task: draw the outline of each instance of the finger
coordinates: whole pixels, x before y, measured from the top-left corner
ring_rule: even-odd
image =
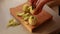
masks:
[[[36,5],[37,0],[29,0],[30,4],[34,6]]]
[[[34,0],[29,0],[29,1],[31,4],[31,6],[33,2],[34,4]]]

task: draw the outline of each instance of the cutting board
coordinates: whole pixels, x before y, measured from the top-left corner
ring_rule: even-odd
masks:
[[[30,31],[31,32],[32,32],[38,27],[44,23],[46,22],[44,21],[47,21],[51,19],[52,17],[53,16],[44,10],[42,10],[42,12],[40,14],[36,15],[33,16],[37,17],[37,24],[34,26],[28,25],[24,23],[27,23],[27,21],[25,21],[20,17],[18,17],[16,13],[19,12],[24,12],[22,11],[22,7],[24,4],[28,4],[26,3],[23,4],[13,8],[10,8],[10,12],[12,16],[18,20],[22,25],[26,27],[26,29]]]

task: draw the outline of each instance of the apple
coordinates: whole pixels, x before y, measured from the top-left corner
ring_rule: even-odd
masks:
[[[26,4],[23,6],[23,10],[25,13],[29,13],[30,9],[29,11],[29,7],[28,4]]]
[[[30,16],[28,21],[30,25],[36,25],[37,21],[37,20],[34,16]]]

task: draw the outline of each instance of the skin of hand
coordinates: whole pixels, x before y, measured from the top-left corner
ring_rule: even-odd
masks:
[[[36,7],[33,11],[35,12],[32,14],[36,15],[40,13],[44,5],[48,2],[53,1],[51,0],[39,0],[38,4],[36,4],[37,2],[37,0],[29,0],[29,1],[31,4],[32,5]]]
[[[37,0],[28,0],[30,5],[35,6],[36,8],[36,4]]]

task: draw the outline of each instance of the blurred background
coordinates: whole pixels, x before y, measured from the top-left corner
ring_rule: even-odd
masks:
[[[10,19],[13,18],[10,14],[10,8],[16,7],[16,6],[20,5],[28,1],[27,0],[0,0],[0,34],[53,34],[53,33],[58,34],[60,32],[60,16],[58,14],[59,13],[59,6],[58,6],[59,4],[58,3],[60,2],[56,3],[55,2],[50,2],[46,4],[47,6],[46,6],[47,8],[44,8],[46,11],[49,11],[49,12],[53,16],[53,19],[51,21],[49,21],[44,24],[39,29],[38,31],[34,33],[31,33],[27,31],[26,28],[23,27],[22,25],[16,26],[16,27],[10,27],[10,28],[7,28],[7,25]],[[49,8],[50,10],[46,9]],[[58,4],[58,5],[57,5]]]

